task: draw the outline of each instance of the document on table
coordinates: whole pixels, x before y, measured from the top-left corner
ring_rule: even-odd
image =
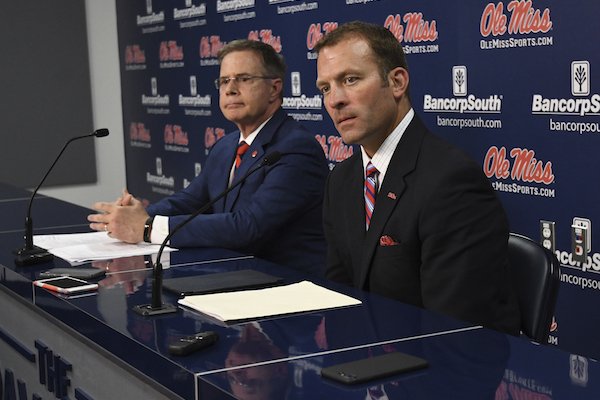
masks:
[[[253,319],[270,316],[335,308],[362,304],[361,301],[340,293],[322,287],[308,281],[303,281],[298,283],[264,289],[242,291],[212,294],[187,296],[179,300],[179,304],[196,310],[225,322]]]
[[[88,233],[65,234],[47,235],[34,235],[33,241],[35,245],[45,249],[56,256],[61,258],[71,263],[76,263],[132,256],[154,254],[159,252],[160,245],[146,243],[132,244],[125,243],[110,237],[104,232],[92,232]],[[176,249],[165,247],[164,252],[176,251]]]

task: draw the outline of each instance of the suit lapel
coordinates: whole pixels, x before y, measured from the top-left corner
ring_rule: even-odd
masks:
[[[244,177],[246,173],[256,166],[262,161],[266,148],[279,128],[286,118],[285,112],[280,108],[261,130],[253,141],[252,144],[242,158],[242,162],[235,173],[234,179],[232,185],[236,184],[240,179]],[[238,199],[244,183],[241,183],[228,194],[225,203],[225,212],[232,212]],[[235,158],[235,149],[234,156]]]
[[[396,207],[407,187],[406,176],[415,169],[425,129],[416,114],[404,133],[393,154],[381,187],[377,194],[375,206],[371,221],[370,227],[366,234],[364,242],[359,287],[364,288],[374,254],[386,224]]]

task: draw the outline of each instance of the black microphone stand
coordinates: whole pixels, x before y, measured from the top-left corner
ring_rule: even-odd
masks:
[[[269,166],[277,162],[281,157],[281,153],[277,152],[273,152],[265,156],[259,165],[249,171],[223,192],[200,208],[183,221],[174,227],[161,244],[153,270],[152,293],[151,304],[137,305],[133,307],[134,312],[146,316],[152,316],[164,314],[173,313],[177,311],[177,306],[169,304],[163,304],[162,299],[163,268],[160,261],[164,249],[167,243],[176,232],[197,216],[205,212],[218,201],[243,182],[252,174],[265,166]]]
[[[90,137],[103,137],[108,135],[109,133],[108,129],[99,129],[90,134],[74,137],[67,141],[49,169],[44,176],[41,181],[35,189],[30,199],[27,213],[25,221],[25,232],[24,236],[25,244],[22,248],[14,250],[14,254],[16,254],[15,263],[20,266],[35,264],[52,260],[53,256],[50,252],[33,244],[33,224],[31,216],[31,211],[34,198],[65,150],[72,141]]]

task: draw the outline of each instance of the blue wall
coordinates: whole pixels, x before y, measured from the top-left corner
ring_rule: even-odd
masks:
[[[549,342],[570,351],[599,358],[600,342],[594,335],[600,329],[600,313],[592,311],[600,302],[600,256],[598,239],[591,231],[598,217],[599,189],[594,182],[600,163],[594,152],[599,146],[600,116],[600,74],[593,68],[600,64],[598,48],[600,4],[592,0],[571,2],[550,0],[492,2],[448,0],[427,1],[359,0],[296,1],[292,0],[117,0],[117,5],[128,189],[133,193],[151,202],[186,186],[201,170],[208,150],[219,137],[236,128],[221,115],[213,82],[218,75],[217,51],[226,43],[236,38],[249,38],[269,43],[288,60],[284,107],[294,117],[313,130],[332,166],[357,150],[342,143],[326,113],[315,85],[316,73],[314,45],[320,37],[343,22],[359,19],[387,26],[403,44],[409,63],[413,106],[433,131],[465,149],[481,164],[509,214],[511,230],[541,240],[540,220],[554,222],[554,244],[550,242],[562,264],[560,297]],[[574,218],[577,226],[588,226],[589,255],[572,244]],[[578,252],[584,262],[576,262]],[[574,236],[581,240],[579,228]]]

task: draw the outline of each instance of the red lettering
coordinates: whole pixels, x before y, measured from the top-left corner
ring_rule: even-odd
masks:
[[[498,36],[504,34],[507,28],[506,29],[507,18],[503,11],[503,3],[499,2],[496,7],[493,3],[489,3],[485,8],[482,15],[480,23],[480,32],[483,37],[487,37],[491,34],[494,36]]]
[[[504,179],[509,176],[510,164],[506,157],[506,150],[504,146],[499,150],[496,146],[492,146],[485,155],[483,167],[484,174],[489,178],[494,176],[499,179]]]
[[[214,128],[208,126],[205,130],[204,140],[205,148],[209,148],[213,146],[216,142],[216,140],[214,132]]]
[[[323,37],[323,33],[321,31],[321,25],[320,23],[314,24],[314,23],[309,26],[309,29],[307,35],[307,49],[310,50],[314,49],[315,46],[318,41]]]
[[[531,150],[517,148],[513,148],[509,154],[516,160],[511,174],[511,179],[521,180],[524,182],[531,182],[549,184],[554,183],[554,176],[552,172],[552,163],[548,162],[544,165],[542,161],[537,160],[535,157],[535,152]]]
[[[166,124],[164,130],[164,142],[167,144],[172,144],[174,140],[174,136],[172,128],[172,125],[168,124]]]
[[[167,42],[166,41],[162,41],[160,44],[159,53],[159,57],[160,61],[164,61],[168,60],[169,55],[169,51]]]
[[[396,38],[400,42],[402,42],[404,33],[404,28],[400,22],[400,15],[396,14],[395,16],[390,15],[389,14],[384,23],[384,27],[388,29]]]
[[[317,141],[321,146],[324,152],[325,156],[329,155],[328,154],[328,147],[326,143],[325,135],[320,135],[318,134],[314,136]]]
[[[403,18],[403,20],[406,24],[404,39],[405,42],[412,42],[433,41],[437,39],[438,35],[436,27],[436,21],[429,22],[423,20],[423,16],[422,13],[406,13]]]
[[[174,125],[173,130],[174,128],[174,136],[173,143],[179,145],[183,146],[187,146],[189,143],[188,134],[182,130],[181,126],[177,125]]]
[[[522,34],[543,32],[546,33],[551,29],[552,25],[550,18],[550,11],[547,7],[542,14],[539,9],[533,9],[531,0],[513,0],[508,4],[507,9],[512,12],[508,30],[512,34],[517,33]]]
[[[351,156],[353,154],[353,150],[351,146],[345,145],[342,140],[340,136],[328,136],[329,152],[327,157],[329,161],[340,162]]]
[[[200,41],[200,42],[199,50],[200,58],[208,58],[210,55],[210,47],[209,38],[205,36],[203,36]]]

